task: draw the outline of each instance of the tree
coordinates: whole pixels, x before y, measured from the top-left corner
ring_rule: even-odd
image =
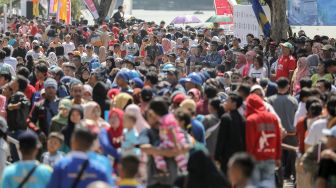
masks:
[[[270,7],[271,15],[271,38],[276,41],[278,42],[282,39],[284,39],[288,37],[287,33],[289,32],[289,27],[287,18],[286,13],[286,0],[265,0],[266,4]]]

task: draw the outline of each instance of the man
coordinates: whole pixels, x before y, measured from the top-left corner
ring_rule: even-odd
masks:
[[[35,160],[39,152],[40,145],[36,134],[30,131],[25,131],[19,136],[18,141],[19,141],[20,151],[22,155],[22,160],[12,164],[6,167],[3,173],[0,183],[0,187],[6,188],[19,187],[31,188],[42,187],[46,187],[50,179],[51,173],[52,173],[52,169],[46,165],[40,164]]]
[[[116,76],[116,83],[119,88],[120,88],[121,92],[125,92],[131,94],[133,93],[133,91],[129,84],[129,76],[127,71],[122,70],[118,72]]]
[[[18,47],[14,49],[13,53],[13,57],[15,58],[20,57],[25,58],[27,53],[27,50],[25,46],[25,42],[22,38],[19,42],[19,46]]]
[[[122,27],[124,23],[124,15],[123,6],[119,6],[118,9],[118,11],[114,14],[112,18],[114,19],[114,22],[119,23]]]
[[[281,77],[285,77],[289,79],[290,80],[292,80],[292,78],[294,71],[296,68],[296,62],[295,58],[291,55],[291,50],[293,49],[293,45],[291,43],[287,42],[286,43],[282,43],[280,44],[282,52],[282,55],[279,57],[276,72],[275,79],[277,80]]]
[[[293,146],[297,146],[297,140],[295,135],[294,118],[296,112],[298,107],[297,99],[289,94],[290,85],[289,84],[289,80],[286,78],[280,78],[277,80],[278,90],[278,94],[272,96],[268,98],[269,103],[272,105],[275,111],[281,119],[281,124],[286,131],[288,135],[283,139],[283,143],[288,144]],[[296,153],[288,150],[284,150],[283,153],[283,158],[282,158],[285,171],[283,176],[288,179],[295,174],[295,163]]]
[[[5,47],[2,49],[6,52],[6,56],[4,60],[4,63],[12,66],[13,70],[16,71],[16,67],[18,63],[18,60],[17,62],[16,58],[11,57],[11,49],[7,47]]]
[[[275,173],[275,166],[280,164],[281,150],[281,132],[279,123],[275,115],[272,114],[266,110],[263,100],[259,96],[255,94],[251,94],[246,100],[246,138],[246,148],[247,152],[253,156],[256,160],[256,167],[253,179],[254,182],[259,183],[267,183],[269,187],[275,187],[275,179],[274,181]]]
[[[225,175],[227,172],[227,164],[232,155],[237,152],[246,150],[245,145],[245,119],[238,111],[239,107],[241,106],[243,101],[242,97],[237,94],[232,92],[233,93],[229,93],[228,98],[224,104],[224,109],[226,112],[221,118],[221,122],[219,128],[216,147],[215,154],[215,160],[219,162],[221,170]]]
[[[332,45],[328,44],[324,45],[322,48],[322,53],[323,51],[322,56],[322,60],[325,61],[331,60],[333,57],[333,53],[334,49]]]
[[[205,58],[206,63],[208,63],[211,67],[215,67],[220,64],[221,64],[222,60],[222,58],[218,52],[217,50],[218,44],[218,42],[216,41],[211,41],[210,45],[210,49],[208,53]]]
[[[159,146],[160,142],[159,130],[161,117],[169,113],[168,109],[168,105],[163,98],[158,97],[152,100],[148,106],[146,114],[148,122],[151,127],[150,129],[147,129],[142,132],[139,137],[139,142],[141,149],[144,153],[148,154],[147,171],[148,176],[147,179],[147,188],[171,188],[174,182],[177,177],[177,173],[178,169],[174,157],[187,151],[184,149],[163,149],[155,148]],[[164,156],[166,161],[168,174],[167,173],[163,173],[157,169],[155,163],[153,155],[157,155]]]
[[[334,128],[328,129],[323,129],[323,134],[328,137],[327,138],[327,150],[323,151],[323,153],[331,153],[328,155],[326,155],[327,157],[322,156],[322,158],[319,163],[319,168],[316,182],[316,186],[317,188],[321,188],[336,187],[336,182],[334,181],[336,177],[336,164],[335,160],[336,142],[336,126],[332,127]],[[335,157],[330,157],[330,156],[334,156]]]
[[[250,187],[252,188],[254,187],[251,181],[252,181],[252,177],[255,165],[255,160],[249,155],[245,153],[237,153],[231,157],[229,162],[228,165],[229,170],[228,171],[228,177],[233,187],[242,187],[246,188]]]
[[[41,62],[35,65],[35,74],[37,81],[35,85],[36,92],[37,91],[41,91],[44,87],[44,81],[47,79],[48,75],[48,68],[46,64],[46,62],[42,61]]]
[[[71,138],[71,147],[72,151],[65,157],[60,160],[54,167],[54,171],[49,181],[48,188],[58,188],[87,187],[91,183],[95,181],[102,181],[112,185],[112,180],[111,175],[106,171],[106,167],[102,166],[97,159],[92,158],[88,152],[89,152],[95,140],[97,135],[87,127],[89,126],[86,122],[82,122],[74,131]],[[105,165],[111,165],[110,163]]]
[[[64,54],[66,54],[66,55],[70,52],[74,51],[76,49],[74,43],[69,40],[71,40],[71,36],[70,35],[66,35],[65,38],[65,40],[62,45],[64,49]]]
[[[75,75],[76,67],[74,63],[68,62],[66,62],[62,64],[62,68],[65,76],[73,77],[74,79]]]
[[[154,88],[158,83],[158,76],[156,72],[152,71],[151,71],[147,73],[145,77],[144,84],[146,86],[150,86],[148,87]]]
[[[48,135],[49,131],[49,128],[51,124],[51,120],[56,114],[57,116],[58,110],[59,100],[56,95],[57,87],[57,81],[51,78],[48,78],[44,83],[45,94],[45,98],[35,103],[32,109],[29,117],[27,121],[29,128],[33,130],[38,133],[43,138]]]
[[[85,100],[83,99],[84,89],[82,82],[81,82],[78,80],[74,80],[70,85],[70,98],[72,98],[72,104],[82,105],[85,104]]]
[[[139,170],[140,161],[137,156],[129,155],[124,155],[126,156],[122,157],[120,164],[121,164],[119,170],[120,170],[120,174],[121,180],[120,180],[118,188],[143,188],[139,183],[137,179],[136,178],[137,175]]]
[[[25,58],[27,61],[27,56],[30,55],[32,56],[34,60],[37,60],[45,56],[43,54],[41,51],[41,47],[37,44],[33,44],[32,42],[33,46],[32,49],[27,52]]]
[[[0,87],[2,87],[6,84],[10,82],[12,79],[12,77],[10,73],[5,71],[1,71],[3,72],[0,72]]]
[[[163,53],[163,49],[161,45],[159,44],[158,43],[158,38],[154,35],[152,36],[150,36],[150,44],[145,47],[145,51],[147,52],[147,56],[149,56],[152,62],[156,65],[162,57]]]
[[[330,81],[324,78],[320,78],[322,79],[319,79],[316,83],[315,87],[319,89],[321,92],[322,93],[331,92],[332,88],[332,85]]]
[[[82,56],[82,63],[89,63],[93,60],[95,59],[97,60],[100,58],[94,53],[93,48],[93,46],[89,44],[87,45],[86,46],[86,56]]]

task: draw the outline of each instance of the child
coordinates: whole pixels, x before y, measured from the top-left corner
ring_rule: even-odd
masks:
[[[64,140],[64,136],[61,134],[57,132],[51,132],[48,138],[47,145],[47,149],[48,151],[42,154],[41,161],[43,163],[51,166],[51,167],[55,165],[57,161],[63,158],[63,153],[57,150],[61,147],[61,146]]]
[[[161,121],[160,132],[160,138],[161,142],[159,146],[161,148],[180,148],[186,145],[187,145],[186,135],[183,131],[179,126],[173,114],[169,114],[162,117]],[[187,171],[187,157],[182,154],[177,156],[176,155],[175,159],[179,168],[182,172],[183,173]],[[164,157],[160,156],[156,156],[154,157],[155,163],[157,168],[162,171],[165,172],[167,171],[167,165],[165,160]]]
[[[138,134],[135,129],[136,117],[135,118],[132,114],[128,113],[125,112],[124,117],[124,124],[123,137],[123,141],[121,144],[122,155],[123,154],[130,154],[139,155],[140,150],[136,148],[135,147],[135,146],[137,143]]]
[[[120,180],[118,188],[143,188],[143,186],[139,185],[139,183],[135,178],[138,172],[140,163],[139,159],[136,156],[132,155],[126,155],[121,159],[121,163],[120,164],[119,169],[121,180]]]
[[[231,157],[228,163],[228,177],[232,187],[253,187],[251,183],[251,180],[255,164],[254,159],[249,155],[245,153],[237,153]]]

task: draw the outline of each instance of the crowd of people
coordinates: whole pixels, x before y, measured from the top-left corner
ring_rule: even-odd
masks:
[[[240,39],[229,35],[215,22],[211,28],[178,27],[155,22],[124,22],[121,6],[112,20],[98,20],[94,26],[88,26],[86,20],[82,19],[70,25],[59,23],[53,18],[49,20],[39,19],[30,20],[16,16],[9,18],[7,31],[0,34],[0,188],[28,187],[71,188],[77,187],[102,188],[114,187],[127,188],[135,187],[162,188],[178,187],[183,188],[222,188],[282,187],[284,182],[291,182],[299,188],[314,187],[322,188],[336,187],[336,91],[335,85],[336,63],[335,39],[324,36],[307,37],[302,30],[297,36],[277,41],[250,34],[246,36],[247,44],[241,44]]]

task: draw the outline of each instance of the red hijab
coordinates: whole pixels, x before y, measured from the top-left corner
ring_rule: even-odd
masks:
[[[117,108],[113,108],[109,113],[109,120],[112,116],[113,115],[117,115],[117,117],[119,121],[119,125],[115,130],[112,126],[107,129],[108,134],[112,145],[116,148],[119,148],[121,145],[121,141],[123,133],[123,118],[124,112],[121,110]]]

